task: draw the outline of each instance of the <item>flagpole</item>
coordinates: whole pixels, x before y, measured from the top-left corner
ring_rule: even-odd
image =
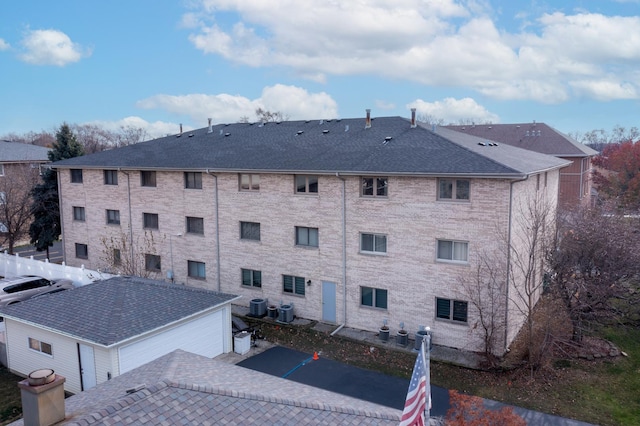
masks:
[[[425,404],[425,425],[429,425],[430,423],[431,394],[430,379],[430,356],[431,340],[431,336],[428,330],[427,333],[424,337],[422,341],[423,349],[423,353],[425,357],[424,362],[426,373],[425,372],[426,380],[427,400]]]

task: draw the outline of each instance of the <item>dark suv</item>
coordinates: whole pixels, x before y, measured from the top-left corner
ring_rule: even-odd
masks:
[[[0,280],[0,307],[2,307],[29,299],[37,295],[59,291],[65,289],[70,289],[74,287],[73,282],[67,279],[57,279],[51,280],[37,276],[20,276],[17,277]]]

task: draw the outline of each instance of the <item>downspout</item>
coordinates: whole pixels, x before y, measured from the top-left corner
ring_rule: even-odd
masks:
[[[55,170],[56,174],[58,189],[59,216],[60,227],[63,244],[62,245],[62,250],[63,260],[66,264],[66,250],[64,242],[66,241],[64,234],[64,222],[62,219],[63,215],[62,206],[63,206],[61,192],[60,190],[61,186],[61,177],[59,171]]]
[[[526,181],[529,176],[511,182],[510,187],[509,214],[507,241],[507,275],[506,280],[505,303],[505,322],[504,345],[505,354],[508,350],[507,339],[508,341],[508,330],[509,332],[508,323],[509,299],[509,290],[511,259],[511,241],[512,225],[513,203],[513,187],[515,183]]]
[[[135,261],[134,252],[133,239],[132,216],[131,201],[130,178],[129,173],[118,168],[118,171],[122,171],[127,177],[128,208],[129,216],[129,224],[130,242],[131,262],[132,268],[135,268]]]
[[[214,181],[215,203],[215,221],[216,257],[216,271],[217,291],[221,293],[221,283],[220,260],[220,245],[219,222],[219,209],[218,188],[218,184],[217,175],[210,172],[209,169],[206,169],[206,173],[214,177]]]
[[[332,336],[341,330],[347,323],[347,290],[346,279],[347,279],[346,270],[347,266],[346,261],[347,248],[346,250],[346,180],[336,173],[336,177],[342,181],[342,270],[343,292],[343,322],[339,327],[330,334]]]

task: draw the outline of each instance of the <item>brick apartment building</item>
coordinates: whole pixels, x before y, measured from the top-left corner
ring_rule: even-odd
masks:
[[[461,278],[473,275],[482,259],[490,258],[493,265],[510,272],[501,301],[506,328],[495,351],[502,354],[525,320],[515,297],[523,278],[511,265],[509,252],[525,244],[527,204],[533,199],[542,200],[552,209],[556,208],[560,173],[568,161],[503,144],[496,144],[447,129],[430,130],[411,119],[396,117],[371,118],[367,111],[367,118],[222,124],[55,163],[58,170],[65,260],[66,264],[122,272],[123,265],[132,263],[145,275],[187,285],[242,295],[245,307],[254,299],[267,299],[270,305],[292,304],[295,316],[376,332],[385,320],[394,334],[402,324],[411,334],[424,325],[433,329],[433,343],[473,351],[482,349],[477,310],[460,286]],[[542,280],[541,260],[535,266],[534,280]]]

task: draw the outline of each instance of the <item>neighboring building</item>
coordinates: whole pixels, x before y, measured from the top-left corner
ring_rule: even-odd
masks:
[[[41,167],[48,162],[48,148],[29,144],[0,140],[0,243],[6,239],[11,249],[14,243],[28,232],[28,226],[31,222],[30,207],[30,192],[34,185],[40,182]]]
[[[292,304],[296,316],[367,330],[378,330],[385,319],[393,331],[403,326],[412,333],[422,325],[432,328],[434,344],[476,351],[481,347],[478,315],[459,285],[460,277],[473,271],[484,254],[505,271],[512,270],[507,249],[518,232],[527,232],[522,219],[526,200],[545,199],[554,210],[557,200],[559,170],[567,161],[506,145],[499,146],[447,129],[436,132],[415,123],[415,111],[411,120],[398,117],[279,122],[218,125],[56,163],[60,190],[65,263],[116,272],[131,269],[154,277],[244,296],[241,303],[247,307],[252,299],[267,299],[269,304]],[[495,351],[503,353],[525,319],[506,291],[501,300],[509,324]],[[508,285],[519,285],[518,273],[513,272]],[[541,280],[541,262],[533,276]]]
[[[64,401],[64,419],[58,425],[124,424],[137,425],[144,424],[243,425],[260,424],[275,425],[397,425],[401,417],[401,411],[238,366],[207,358],[180,350],[176,350],[162,357]],[[10,424],[16,426],[24,424],[23,419]],[[43,404],[52,404],[57,401],[47,400]]]
[[[571,137],[543,123],[534,123],[504,124],[494,124],[445,126],[446,128],[485,139],[553,156],[570,161],[572,163],[560,170],[560,186],[559,201],[561,206],[566,207],[579,206],[577,205],[588,206],[593,202],[592,193],[592,158],[600,153],[595,150],[581,143]]]
[[[0,309],[5,323],[8,370],[24,376],[37,369],[50,368],[66,378],[65,390],[74,393],[81,392],[162,356],[176,349],[181,349],[211,358],[232,351],[231,301],[237,300],[236,296],[144,279],[128,277],[115,277],[62,292],[38,297]]]

